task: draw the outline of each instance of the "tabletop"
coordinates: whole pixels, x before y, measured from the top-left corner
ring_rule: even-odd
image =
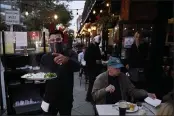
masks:
[[[96,105],[96,109],[99,116],[102,115],[119,115],[119,111],[115,108],[117,107],[113,107],[113,104],[108,104],[106,105]],[[143,108],[142,109],[146,111],[147,115],[156,115],[156,114],[158,110],[158,108],[156,108],[146,103],[143,103]],[[128,113],[125,114],[127,115],[139,115],[140,110],[136,111],[138,112]]]

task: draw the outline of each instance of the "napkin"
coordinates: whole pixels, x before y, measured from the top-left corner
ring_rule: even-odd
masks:
[[[147,99],[146,97],[144,101],[151,105],[155,107],[159,106],[161,104],[161,100],[157,99],[153,99],[149,97],[147,97]]]
[[[49,103],[45,102],[46,101],[42,101],[41,107],[44,112],[48,112],[49,107]]]

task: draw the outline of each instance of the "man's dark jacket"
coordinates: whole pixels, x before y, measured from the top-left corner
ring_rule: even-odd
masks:
[[[88,48],[87,48],[85,52],[84,59],[86,62],[86,66],[88,70],[95,70],[99,68],[96,62],[96,60],[101,60],[101,55],[100,51],[99,46],[94,44],[95,43],[91,43]]]
[[[43,56],[41,60],[41,70],[45,72],[52,72],[57,74],[57,78],[50,80],[47,81],[46,84],[44,99],[45,102],[55,105],[62,104],[62,103],[65,104],[67,103],[68,104],[73,102],[73,95],[74,77],[74,72],[79,71],[80,65],[78,61],[77,55],[74,51],[70,50],[64,50],[62,54],[69,57],[69,61],[65,64],[61,65],[56,64],[54,61],[54,56],[52,56],[52,53],[48,53]]]

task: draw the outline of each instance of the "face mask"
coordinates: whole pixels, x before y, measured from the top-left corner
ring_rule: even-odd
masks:
[[[57,43],[50,43],[51,52],[62,53],[63,51],[63,44],[61,43],[55,42]]]
[[[94,43],[98,46],[101,44],[96,42]]]

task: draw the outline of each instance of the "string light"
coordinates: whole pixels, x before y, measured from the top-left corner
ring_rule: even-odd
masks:
[[[58,17],[55,13],[54,18],[56,21]]]
[[[94,14],[97,12],[94,10],[93,13]]]
[[[77,16],[78,14],[78,9],[76,9],[77,11]]]
[[[108,7],[111,5],[108,3],[105,5]]]
[[[28,11],[26,11],[25,14],[27,17],[29,15]]]

